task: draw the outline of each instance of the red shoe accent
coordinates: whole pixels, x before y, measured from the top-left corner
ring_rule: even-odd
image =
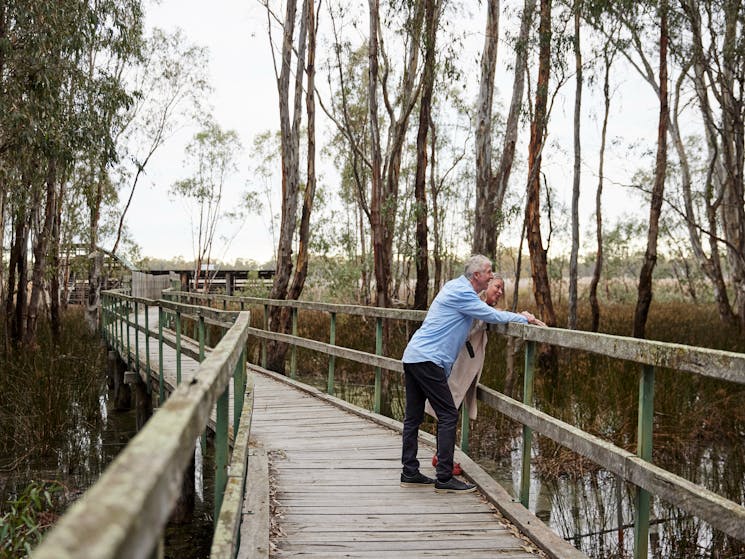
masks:
[[[461,465],[458,463],[454,463],[453,471],[452,474],[457,476],[458,475],[462,475],[463,471]],[[432,459],[432,467],[436,467],[438,460],[436,455],[434,455]]]

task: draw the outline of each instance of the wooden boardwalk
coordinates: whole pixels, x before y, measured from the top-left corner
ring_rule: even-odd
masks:
[[[399,486],[401,437],[395,421],[372,414],[290,380],[249,365],[254,375],[255,395],[251,434],[253,449],[249,459],[248,492],[244,503],[240,558],[273,557],[348,558],[488,558],[521,559],[546,556],[502,516],[482,494],[438,494],[429,488],[403,488]],[[587,557],[564,542],[521,506],[516,514],[531,516],[522,520],[542,542],[542,549],[558,548],[550,557],[570,558]],[[455,458],[462,463],[469,478],[488,491],[492,502],[514,501],[478,465],[460,452]],[[168,388],[176,385],[176,349],[163,345],[164,378]],[[150,366],[154,377],[158,374],[157,313],[149,317],[149,329],[154,336],[149,343]],[[434,447],[420,440],[420,459],[423,474],[435,477],[430,463]],[[188,382],[198,369],[197,360],[181,355],[182,382]],[[142,371],[146,361],[144,334],[140,333],[137,340]],[[130,327],[130,353],[135,356],[134,327]],[[232,425],[233,399],[231,382],[229,425]],[[182,338],[182,345],[198,351],[188,340]],[[137,319],[141,327],[145,322],[142,311]],[[164,333],[164,337],[174,338],[173,332]],[[211,423],[214,428],[214,409]]]
[[[434,493],[433,488],[403,488],[399,486],[401,434],[371,422],[262,374],[255,374],[255,404],[251,434],[253,441],[267,451],[274,493],[272,501],[272,557],[319,557],[400,558],[404,557],[499,558],[520,559],[538,557],[533,546],[502,519],[491,505],[478,493],[462,495]],[[430,464],[433,448],[420,443],[420,458],[423,473],[435,476]]]

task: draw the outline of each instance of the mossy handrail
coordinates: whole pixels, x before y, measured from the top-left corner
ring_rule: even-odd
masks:
[[[136,338],[140,333],[158,339],[162,356],[164,312],[194,314],[200,325],[200,366],[190,382],[179,384],[142,429],[117,456],[98,480],[62,517],[31,555],[37,558],[135,558],[151,556],[159,546],[163,530],[180,490],[183,474],[193,458],[195,441],[203,432],[213,409],[216,409],[216,475],[215,486],[216,526],[212,557],[234,557],[237,546],[253,401],[252,380],[246,377],[246,345],[249,334],[250,312],[227,313],[165,301],[132,297],[122,292],[108,291],[103,294],[101,323],[103,336],[115,343],[129,365],[139,369],[144,364],[149,365],[149,356],[140,358],[137,340],[132,348],[129,332],[133,325]],[[155,337],[147,324],[142,326],[129,318],[129,312],[140,306],[158,306],[159,318],[159,334]],[[210,350],[204,347],[202,332],[205,318],[228,327],[219,343]],[[234,445],[228,478],[227,472],[229,384],[231,377],[234,383]],[[175,345],[180,349],[181,339],[177,329]]]
[[[745,507],[651,463],[652,421],[655,367],[663,367],[745,385],[745,354],[611,335],[511,323],[502,325],[490,325],[490,331],[525,341],[524,401],[520,402],[480,384],[477,399],[523,426],[523,470],[520,500],[526,507],[528,502],[531,435],[534,431],[587,458],[637,487],[635,526],[635,557],[639,559],[647,556],[649,520],[649,495],[655,495],[706,521],[713,527],[737,539],[745,541]],[[635,454],[536,409],[532,406],[533,363],[538,343],[583,351],[640,364],[638,448]],[[427,312],[418,311],[236,296],[212,295],[173,291],[167,297],[211,304],[216,301],[225,309],[232,305],[243,309],[251,305],[262,306],[266,317],[269,307],[287,307],[293,310],[293,324],[297,325],[297,310],[328,312],[331,320],[331,338],[329,343],[306,339],[296,335],[268,332],[264,320],[264,329],[250,328],[250,334],[264,340],[273,340],[329,354],[328,392],[333,394],[333,358],[338,357],[376,367],[375,412],[380,410],[377,370],[402,372],[401,360],[334,345],[336,314],[347,314],[377,318],[378,326],[383,319],[422,321]]]

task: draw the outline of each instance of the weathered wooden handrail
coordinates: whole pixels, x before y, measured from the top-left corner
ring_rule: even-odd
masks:
[[[531,434],[533,430],[582,455],[638,487],[635,533],[635,558],[647,557],[649,492],[709,522],[711,526],[745,542],[745,507],[718,495],[703,487],[651,464],[651,440],[654,381],[654,368],[662,367],[745,385],[745,358],[743,354],[648,340],[554,328],[542,328],[512,323],[503,325],[490,325],[490,331],[525,341],[526,359],[524,394],[525,402],[521,403],[479,384],[479,400],[523,425],[523,480],[520,499],[526,506],[528,502]],[[532,405],[533,359],[537,343],[588,352],[620,360],[635,362],[643,366],[640,380],[638,454],[632,453],[537,410]],[[401,362],[395,359],[335,345],[335,326],[337,313],[378,318],[376,337],[380,337],[380,319],[391,319],[421,321],[426,315],[426,311],[417,311],[249,297],[172,292],[168,295],[178,299],[186,297],[208,303],[219,301],[226,309],[228,304],[237,305],[242,309],[247,305],[263,305],[266,314],[268,307],[286,307],[295,310],[327,312],[331,316],[330,343],[252,328],[250,334],[263,340],[274,340],[329,354],[328,393],[333,394],[333,358],[340,357],[388,371],[402,372]],[[379,410],[378,376],[376,376],[375,412]],[[296,314],[292,323],[296,331]]]
[[[227,448],[228,428],[228,383],[233,377],[236,408],[233,429],[241,446],[233,461],[236,471],[230,473],[234,477],[240,473],[236,460],[246,460],[252,396],[244,404],[243,395],[247,389],[245,360],[250,316],[248,312],[233,313],[236,321],[204,359],[190,382],[179,385],[145,426],[119,454],[96,483],[68,511],[34,551],[33,556],[40,558],[136,558],[150,556],[156,548],[180,490],[182,477],[194,455],[194,442],[203,432],[213,409],[217,409],[216,445]],[[156,305],[163,303],[110,292],[105,294],[103,328],[105,334],[121,337],[124,328],[120,304]],[[219,521],[223,497],[228,480],[226,463],[216,451],[216,517]],[[241,409],[249,414],[241,423]],[[131,348],[127,342],[127,358],[131,357]],[[223,533],[226,528],[218,524],[217,530]]]

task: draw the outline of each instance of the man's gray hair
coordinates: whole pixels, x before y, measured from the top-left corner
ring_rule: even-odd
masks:
[[[464,272],[465,277],[470,280],[474,272],[479,272],[483,270],[487,266],[491,269],[492,264],[490,259],[485,256],[480,254],[476,254],[471,256],[466,262]]]

